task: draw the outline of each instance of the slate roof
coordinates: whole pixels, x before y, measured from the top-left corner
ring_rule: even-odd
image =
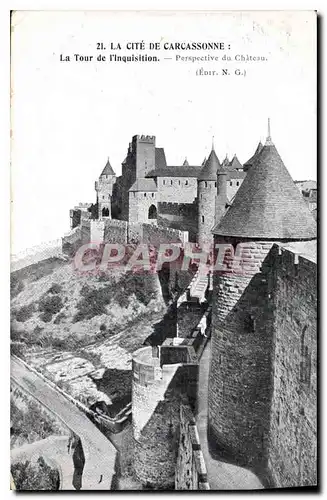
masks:
[[[239,161],[235,153],[232,160],[230,161],[228,158],[227,153],[226,156],[222,163],[222,167],[227,171],[236,170],[243,170],[243,166],[242,165]]]
[[[222,167],[226,167],[225,168],[229,166],[230,162],[228,158],[228,157],[227,153],[226,156],[222,163]]]
[[[165,168],[167,165],[164,148],[155,148],[155,168]]]
[[[239,170],[243,169],[243,167],[242,165],[235,154],[232,160],[229,165],[229,169],[234,170],[235,168],[235,170],[239,169]]]
[[[314,239],[316,235],[316,224],[299,190],[294,183],[283,162],[274,144],[269,140],[261,150],[252,166],[247,173],[243,182],[236,194],[233,203],[220,222],[214,227],[212,232],[217,235],[259,239],[294,240]]]
[[[156,192],[157,190],[157,186],[155,182],[152,178],[138,178],[134,183],[129,190],[131,192],[135,191],[136,192],[140,192],[138,191],[145,192]]]
[[[193,177],[198,178],[201,172],[202,166],[166,166],[168,167],[153,170],[148,173],[147,176],[148,177]]]
[[[227,177],[226,179],[227,181],[232,180],[243,179],[246,177],[247,173],[241,170],[230,170],[232,171],[227,171]]]
[[[107,162],[101,174],[101,176],[104,175],[116,175],[113,169],[112,168],[108,158]]]
[[[246,162],[244,163],[243,168],[245,172],[253,165],[256,159],[261,151],[263,147],[262,143],[260,141],[253,156]]]
[[[214,150],[213,148],[199,176],[198,180],[216,180],[217,178],[217,172],[221,167],[219,160]]]

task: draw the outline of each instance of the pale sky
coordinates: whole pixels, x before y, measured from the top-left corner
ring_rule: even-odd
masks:
[[[242,13],[189,13],[39,12],[19,12],[13,15],[12,42],[12,192],[13,206],[12,229],[12,253],[58,238],[69,230],[69,209],[80,202],[95,202],[94,185],[109,156],[112,167],[119,176],[131,136],[136,134],[155,135],[157,147],[164,147],[168,164],[180,165],[186,156],[190,164],[200,164],[210,151],[213,135],[218,158],[236,153],[243,164],[253,153],[259,140],[265,140],[268,115],[271,120],[272,138],[294,180],[316,179],[316,18],[313,12],[257,12]],[[227,51],[172,51],[168,52],[134,51],[136,55],[144,53],[160,57],[160,63],[102,63],[60,62],[60,54],[71,56],[75,53],[97,56],[96,42],[125,44],[129,41],[160,42],[224,42],[232,47]],[[175,62],[175,54],[196,56],[209,54],[216,56],[243,54],[266,57],[269,61],[247,63],[227,62]],[[229,68],[232,76],[196,76],[195,71],[201,67],[205,69]],[[247,76],[234,76],[235,68],[246,69]]]

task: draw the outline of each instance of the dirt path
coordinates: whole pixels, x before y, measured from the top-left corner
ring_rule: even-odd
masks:
[[[111,489],[112,480],[115,473],[115,466],[117,451],[113,445],[77,407],[56,390],[48,385],[39,377],[16,359],[11,359],[11,376],[15,382],[28,392],[35,396],[36,399],[50,410],[58,417],[75,433],[80,437],[82,444],[85,457],[85,464],[82,481],[82,490],[107,490]]]

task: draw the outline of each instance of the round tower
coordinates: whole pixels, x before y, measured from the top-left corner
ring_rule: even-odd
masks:
[[[215,217],[214,224],[217,225],[225,214],[228,202],[227,195],[227,171],[221,168],[217,172],[217,187],[215,203]]]
[[[113,186],[116,180],[116,174],[112,168],[108,158],[107,162],[97,182],[95,182],[95,189],[97,193],[98,215],[98,219],[107,218],[111,218],[111,203],[113,188]]]
[[[209,441],[212,453],[224,454],[240,464],[248,466],[261,463],[265,454],[269,429],[271,374],[273,370],[273,316],[271,306],[271,298],[265,278],[261,272],[261,266],[273,244],[294,241],[312,240],[316,238],[316,224],[300,193],[284,165],[268,133],[267,140],[248,172],[230,207],[220,222],[213,229],[215,244],[230,244],[230,256],[235,252],[239,258],[229,261],[229,271],[214,273],[213,284],[211,356],[208,399],[208,423]]]
[[[213,148],[202,170],[198,179],[198,241],[200,248],[207,244],[211,245],[213,242],[213,236],[211,232],[215,223],[215,210],[217,190],[217,172],[220,168],[220,162]]]
[[[137,478],[143,485],[157,489],[174,489],[175,479],[175,470],[177,458],[180,422],[180,406],[185,399],[185,391],[188,391],[192,381],[187,365],[182,364],[181,351],[163,347],[142,347],[133,354],[132,420],[134,443],[134,471]]]

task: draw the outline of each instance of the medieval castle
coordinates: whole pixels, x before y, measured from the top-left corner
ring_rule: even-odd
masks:
[[[236,156],[220,162],[213,148],[208,158],[200,165],[167,166],[164,148],[156,148],[155,137],[134,136],[122,166],[122,175],[118,178],[108,161],[95,186],[97,197],[96,204],[83,204],[71,210],[71,233],[62,239],[65,252],[72,252],[82,243],[89,241],[135,242],[142,241],[154,244],[170,241],[183,245],[188,240],[203,246],[207,243],[241,245],[240,265],[243,272],[235,271],[226,254],[227,270],[203,277],[196,274],[184,294],[177,302],[177,334],[156,346],[146,346],[133,354],[133,395],[132,406],[134,441],[134,465],[136,477],[144,484],[155,488],[198,489],[215,489],[221,469],[216,465],[223,460],[254,471],[262,487],[313,486],[317,481],[316,369],[317,365],[316,302],[316,224],[314,214],[316,203],[309,204],[289,174],[272,140],[269,129],[265,145],[259,143],[253,156],[243,166]]]

